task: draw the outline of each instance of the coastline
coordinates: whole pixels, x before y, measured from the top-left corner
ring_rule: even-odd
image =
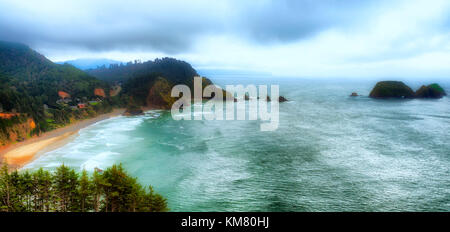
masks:
[[[125,112],[125,109],[115,109],[111,112],[106,114],[99,115],[96,117],[79,121],[64,127],[44,133],[40,136],[31,138],[24,141],[13,144],[1,149],[0,152],[0,164],[6,162],[13,169],[18,169],[22,167],[26,164],[37,158],[42,154],[49,151],[54,150],[68,143],[77,135],[79,130],[100,121],[121,115]]]

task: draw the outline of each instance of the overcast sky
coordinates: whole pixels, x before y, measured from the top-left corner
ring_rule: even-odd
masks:
[[[450,1],[446,0],[271,0],[174,0],[154,1],[74,0],[70,1],[54,0],[8,0],[0,0],[0,40],[24,42],[54,61],[60,61],[79,58],[108,58],[123,61],[139,59],[146,60],[168,56],[188,61],[198,68],[240,69],[270,72],[274,75],[312,77],[450,77]]]

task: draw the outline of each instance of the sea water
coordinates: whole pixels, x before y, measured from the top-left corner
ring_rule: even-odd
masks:
[[[30,164],[26,165],[25,169],[47,168],[52,169],[62,164],[78,169],[92,170],[96,167],[103,169],[119,162],[144,185],[151,185],[168,200],[169,208],[173,211],[450,211],[450,97],[434,100],[375,100],[367,97],[376,82],[371,80],[323,80],[288,78],[259,78],[239,76],[230,77],[216,76],[211,79],[222,87],[226,84],[280,84],[280,93],[291,101],[280,104],[280,123],[277,131],[260,132],[260,121],[174,121],[168,111],[150,111],[141,116],[127,117],[121,116],[102,121],[81,130],[76,138],[61,148],[44,154]],[[415,89],[431,81],[405,81]],[[449,82],[441,82],[445,89],[450,93]],[[361,97],[348,97],[353,92],[358,92]]]

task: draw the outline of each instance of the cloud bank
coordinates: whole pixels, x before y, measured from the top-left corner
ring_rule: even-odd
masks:
[[[97,56],[122,60],[138,58],[145,60],[160,56],[173,56],[185,59],[201,67],[224,67],[270,71],[295,76],[346,76],[427,75],[432,69],[437,76],[450,75],[450,69],[444,63],[450,61],[450,2],[443,0],[402,0],[394,1],[324,0],[320,1],[306,0],[262,0],[258,1],[224,0],[213,1],[205,0],[182,1],[178,0],[154,1],[122,1],[108,0],[90,1],[84,0],[62,1],[47,0],[35,1],[0,1],[0,39],[25,43],[54,59],[68,59]],[[412,66],[415,70],[409,71]]]

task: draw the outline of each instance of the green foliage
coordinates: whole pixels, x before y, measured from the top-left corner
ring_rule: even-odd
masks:
[[[9,77],[10,86],[20,87],[31,96],[39,96],[44,98],[44,103],[54,103],[58,98],[57,92],[61,90],[69,93],[73,98],[82,97],[94,97],[94,89],[100,87],[109,90],[109,85],[68,64],[62,65],[56,64],[47,59],[42,55],[24,45],[20,44],[5,42],[0,42],[0,69],[5,76]]]
[[[130,62],[125,65],[121,64],[113,64],[108,68],[104,66],[86,71],[90,74],[102,80],[113,82],[123,82],[123,95],[128,96],[134,100],[133,104],[140,106],[150,106],[160,108],[170,108],[171,104],[176,100],[170,97],[171,88],[175,85],[183,84],[193,89],[193,78],[199,74],[195,71],[189,63],[171,58],[164,58],[141,63],[136,61],[134,63]],[[204,84],[211,84],[210,79],[204,78]],[[122,101],[128,104],[128,109],[131,101]]]
[[[79,181],[78,193],[80,204],[80,209],[83,213],[87,208],[91,208],[92,197],[93,183],[90,182],[88,174],[86,170],[83,170]]]
[[[61,165],[56,171],[54,177],[55,196],[56,202],[56,210],[63,212],[72,211],[76,211],[77,205],[77,194],[78,176],[74,170],[70,169],[64,165]]]
[[[114,165],[101,173],[97,170],[90,175],[86,171],[82,171],[80,175],[72,169],[64,165],[60,166],[53,173],[42,169],[30,173],[29,171],[22,172],[14,171],[10,173],[6,164],[0,168],[0,211],[7,212],[161,212],[168,211],[166,199],[160,195],[154,192],[152,187],[145,188],[137,182],[137,179],[128,175],[121,165]]]
[[[441,98],[444,96],[446,96],[446,92],[444,90],[440,85],[436,84],[432,84],[427,86],[424,85],[422,86],[416,91],[415,96],[415,97],[420,98]]]
[[[158,78],[159,74],[155,73],[150,73],[152,74],[140,75],[130,79],[124,84],[123,91],[132,97],[132,101],[129,101],[139,106],[141,106],[146,105],[146,101],[148,94],[149,96],[149,91],[151,87],[157,78]]]
[[[434,90],[435,91],[444,95],[446,95],[445,91],[439,84],[435,83],[434,83],[432,84],[431,84],[428,86],[429,88]]]
[[[4,134],[7,139],[9,139],[9,134],[7,133],[7,129],[12,126],[19,123],[23,122],[24,120],[23,118],[16,116],[6,119],[0,118],[0,134]],[[0,144],[1,146],[1,142]]]

